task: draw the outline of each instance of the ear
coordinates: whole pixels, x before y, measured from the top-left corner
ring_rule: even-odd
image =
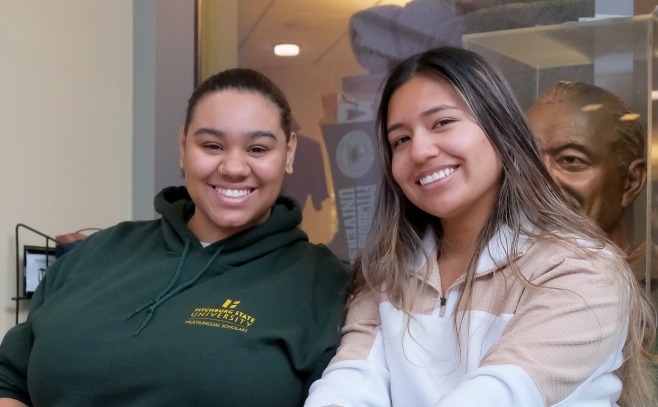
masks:
[[[184,160],[185,146],[186,134],[185,136],[184,126],[180,126],[178,134],[179,148],[179,165],[181,169],[184,169]]]
[[[645,159],[636,159],[629,164],[624,185],[624,191],[621,204],[624,209],[631,205],[646,186],[647,172],[647,167]]]
[[[292,132],[287,143],[286,161],[286,165],[285,170],[287,174],[293,174],[293,163],[297,145],[297,141],[296,134]]]

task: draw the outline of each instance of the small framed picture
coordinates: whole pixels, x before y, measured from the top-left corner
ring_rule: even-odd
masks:
[[[48,267],[53,264],[56,258],[54,247],[32,246],[26,245],[24,248],[24,290],[23,295],[30,299],[39,283],[43,278]]]

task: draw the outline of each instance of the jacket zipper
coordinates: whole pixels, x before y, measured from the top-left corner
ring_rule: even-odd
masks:
[[[438,281],[438,299],[440,307],[439,312],[439,317],[444,317],[445,315],[446,306],[447,300],[445,295],[442,289],[441,274],[439,269],[437,273]]]
[[[445,314],[447,300],[445,296],[441,291],[439,294],[439,299],[440,309],[439,316],[444,318]]]

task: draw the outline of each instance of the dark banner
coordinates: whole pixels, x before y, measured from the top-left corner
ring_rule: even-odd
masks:
[[[352,263],[364,245],[373,217],[378,186],[379,157],[374,132],[374,122],[368,121],[322,125],[322,131],[329,157],[336,201],[336,208],[339,225],[337,233],[329,246],[340,257]]]

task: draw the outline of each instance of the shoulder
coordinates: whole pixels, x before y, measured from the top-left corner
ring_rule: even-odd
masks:
[[[292,272],[305,282],[306,285],[320,296],[335,296],[337,291],[341,293],[348,293],[351,280],[351,265],[335,256],[329,248],[322,244],[314,244],[307,241],[297,242],[293,247],[289,248],[285,256],[291,256],[294,260],[290,267]]]
[[[349,263],[345,260],[338,257],[329,247],[324,244],[318,243],[305,242],[305,251],[311,256],[321,261],[329,261],[337,264],[341,264],[341,267],[349,267]]]
[[[104,234],[109,235],[126,234],[145,231],[155,228],[159,228],[162,219],[157,219],[153,220],[129,221],[120,222],[112,226],[102,230],[93,235],[102,235]]]
[[[157,231],[159,234],[160,220],[151,220],[149,221],[126,221],[98,231],[81,240],[71,253],[76,253],[78,256],[87,252],[98,250],[105,250],[109,247],[112,248],[125,246],[134,248],[148,240]]]
[[[303,262],[314,269],[326,273],[335,274],[342,278],[350,274],[350,271],[352,267],[348,262],[339,258],[325,245],[307,242],[299,242],[298,248],[302,250],[299,256],[299,261]]]
[[[628,272],[628,266],[617,249],[609,245],[601,243],[588,241],[567,236],[556,239],[549,237],[540,237],[528,242],[517,263],[523,275],[531,281],[535,282],[544,279],[552,278],[559,274],[568,275],[572,278],[577,279],[583,275],[591,275],[591,278],[617,280]]]

